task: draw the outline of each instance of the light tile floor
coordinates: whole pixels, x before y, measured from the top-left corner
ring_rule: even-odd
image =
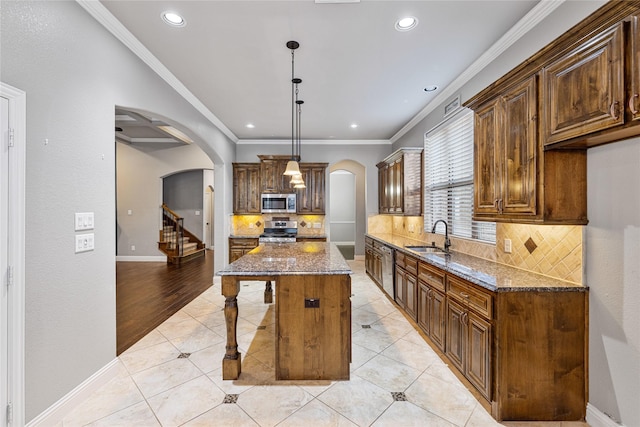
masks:
[[[212,287],[121,355],[120,374],[62,419],[61,426],[282,426],[385,426],[484,427],[499,426],[455,376],[393,304],[366,275],[363,261],[349,261],[354,273],[352,277],[352,352],[351,379],[347,381],[275,381],[274,362],[275,306],[263,304],[264,282],[243,282],[239,295],[238,342],[243,358],[240,380],[226,381],[221,380],[221,361],[224,354],[226,330],[223,312],[224,300],[220,290],[220,278],[216,277]],[[513,427],[583,427],[586,423],[504,423]]]

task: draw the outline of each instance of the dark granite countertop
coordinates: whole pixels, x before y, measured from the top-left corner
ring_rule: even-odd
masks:
[[[410,245],[426,245],[426,242],[390,234],[367,234],[365,235],[380,242],[426,262],[445,271],[490,290],[499,292],[536,291],[558,292],[573,291],[583,292],[589,289],[583,285],[557,279],[476,257],[452,251],[450,255],[439,253],[417,253],[404,247]]]
[[[231,275],[250,276],[308,275],[334,275],[351,274],[352,270],[340,252],[334,244],[326,242],[300,242],[296,243],[261,243],[259,246],[216,273],[219,276]]]

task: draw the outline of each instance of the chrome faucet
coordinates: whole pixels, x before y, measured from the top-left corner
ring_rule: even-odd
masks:
[[[446,221],[441,219],[436,221],[435,222],[432,228],[431,233],[435,233],[437,224],[441,222],[444,224],[445,228],[445,232],[444,249],[445,253],[449,253],[449,248],[451,244],[448,234],[448,225]]]

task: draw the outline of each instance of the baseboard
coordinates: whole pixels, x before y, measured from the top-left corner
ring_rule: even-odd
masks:
[[[624,427],[624,425],[618,423],[602,412],[594,406],[588,403],[586,413],[586,420],[590,427]]]
[[[116,256],[116,261],[131,262],[166,262],[168,257],[164,256]]]
[[[112,379],[116,377],[120,368],[119,359],[115,358],[110,362],[46,410],[25,425],[28,427],[41,427],[57,425],[62,421],[64,417],[68,414],[76,407],[87,399],[92,393]]]

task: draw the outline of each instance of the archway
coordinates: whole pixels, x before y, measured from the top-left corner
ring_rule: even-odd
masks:
[[[355,259],[364,259],[364,235],[366,231],[366,170],[365,166],[353,160],[346,159],[337,162],[330,166],[329,171],[332,173],[338,171],[345,171],[354,175],[355,179],[355,240],[354,255]],[[331,214],[332,210],[330,201],[329,206],[330,217],[328,217],[331,222]],[[331,192],[331,185],[329,187]]]

